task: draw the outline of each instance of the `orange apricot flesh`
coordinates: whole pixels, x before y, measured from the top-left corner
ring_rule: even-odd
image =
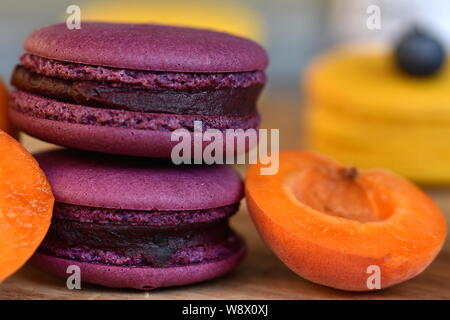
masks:
[[[260,175],[262,164],[250,165],[246,179],[246,199],[251,216],[260,234],[267,244],[288,267],[302,277],[316,283],[339,289],[354,291],[366,291],[374,288],[367,285],[372,273],[372,266],[378,267],[382,288],[392,286],[418,275],[432,262],[442,248],[446,235],[446,222],[441,212],[428,196],[407,180],[389,171],[377,169],[359,172],[353,168],[346,168],[328,158],[312,153],[297,151],[285,151],[280,153],[280,168],[276,175]]]
[[[18,270],[33,254],[43,239],[50,225],[54,201],[50,186],[43,172],[33,157],[12,137],[0,130],[0,282]]]

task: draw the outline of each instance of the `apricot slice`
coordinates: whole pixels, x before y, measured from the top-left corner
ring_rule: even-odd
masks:
[[[268,245],[288,267],[302,277],[314,282],[335,288],[354,291],[364,291],[378,287],[374,276],[379,278],[382,289],[409,279],[421,273],[434,259],[442,247],[446,236],[446,222],[441,212],[429,197],[410,182],[391,172],[377,169],[359,172],[353,168],[345,168],[332,160],[312,153],[297,151],[280,152],[280,168],[276,175],[260,175],[262,164],[250,165],[246,179],[246,194],[249,210],[260,234]]]
[[[43,172],[35,160],[15,139],[0,130],[0,282],[20,268],[31,256],[40,244],[49,228],[54,200],[50,186]]]

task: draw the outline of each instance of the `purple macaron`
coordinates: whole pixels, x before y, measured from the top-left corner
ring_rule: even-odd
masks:
[[[250,129],[259,127],[260,118],[255,105],[266,81],[264,70],[269,62],[265,50],[253,41],[224,33],[198,29],[150,24],[122,24],[83,22],[79,30],[68,30],[65,24],[50,25],[36,30],[29,35],[24,44],[25,53],[13,72],[11,83],[17,90],[11,94],[10,115],[14,123],[25,132],[46,141],[73,148],[115,154],[167,158],[178,141],[171,141],[171,133],[177,129],[186,129],[192,134],[194,130],[194,121],[202,121],[202,130],[218,129],[225,135],[227,129]]]
[[[231,167],[215,165],[209,166],[195,165],[175,166],[167,160],[108,155],[72,150],[60,149],[37,154],[36,158],[47,176],[56,200],[51,226],[47,235],[33,259],[33,263],[40,268],[62,277],[67,277],[67,268],[72,264],[80,267],[82,281],[112,287],[121,287],[147,290],[162,287],[183,285],[208,280],[226,274],[239,264],[245,253],[245,242],[229,227],[228,220],[238,209],[243,193],[241,177]]]

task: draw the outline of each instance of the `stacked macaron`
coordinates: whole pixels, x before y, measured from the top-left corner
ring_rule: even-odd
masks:
[[[171,141],[171,132],[178,129],[194,130],[194,121],[202,121],[203,129],[217,129],[223,132],[227,129],[241,129],[256,128],[260,120],[255,105],[266,79],[263,70],[267,64],[267,57],[264,50],[254,42],[227,34],[204,30],[145,24],[127,24],[83,23],[81,29],[68,30],[65,24],[52,25],[36,30],[26,39],[24,47],[26,52],[21,58],[21,64],[13,71],[12,84],[19,90],[12,94],[11,117],[18,127],[27,133],[46,141],[73,148],[116,154],[156,157],[168,157],[176,141]]]
[[[232,270],[241,260],[245,251],[244,241],[229,228],[228,220],[237,210],[243,194],[241,178],[232,168],[218,165],[175,165],[168,159],[175,144],[170,135],[177,129],[184,129],[193,136],[194,121],[201,121],[202,130],[215,129],[224,134],[225,130],[257,128],[260,120],[256,108],[256,101],[265,83],[266,52],[260,46],[249,40],[223,33],[197,29],[145,24],[82,23],[81,29],[69,30],[63,23],[35,30],[25,41],[25,53],[13,73],[11,82],[16,89],[11,95],[10,114],[14,123],[28,134],[59,145],[88,151],[60,150],[35,155],[51,184],[56,201],[51,228],[34,259],[37,266],[66,278],[68,265],[80,266],[82,281],[114,287],[126,287],[144,289],[187,284],[214,278]]]
[[[35,156],[49,179],[56,200],[51,228],[34,259],[35,264],[48,271],[67,278],[66,270],[72,264],[80,267],[83,281],[114,287],[126,287],[144,289],[186,284],[214,278],[233,269],[242,259],[245,249],[243,241],[228,226],[228,218],[237,211],[243,192],[239,175],[228,166],[175,166],[166,160],[96,154],[64,149],[41,153]]]

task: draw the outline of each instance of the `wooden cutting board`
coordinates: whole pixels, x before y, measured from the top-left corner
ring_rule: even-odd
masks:
[[[395,287],[376,292],[364,293],[354,293],[341,291],[314,284],[299,277],[289,270],[265,245],[257,233],[248,213],[244,201],[240,210],[232,220],[233,227],[247,240],[248,252],[246,259],[234,272],[221,278],[203,283],[182,287],[163,289],[147,292],[104,288],[99,286],[83,284],[81,290],[68,290],[63,279],[57,278],[37,270],[27,265],[0,285],[0,299],[450,299],[450,239],[447,240],[442,251],[435,261],[419,276]],[[298,109],[298,99],[289,95],[281,95],[271,94],[271,100],[264,99],[261,110],[265,120],[264,127],[280,128],[281,148],[298,148],[300,133]],[[450,221],[450,188],[427,190],[444,212],[448,221]],[[52,146],[24,136],[23,142],[29,150],[35,152]],[[244,174],[245,168],[239,167],[239,171]]]

